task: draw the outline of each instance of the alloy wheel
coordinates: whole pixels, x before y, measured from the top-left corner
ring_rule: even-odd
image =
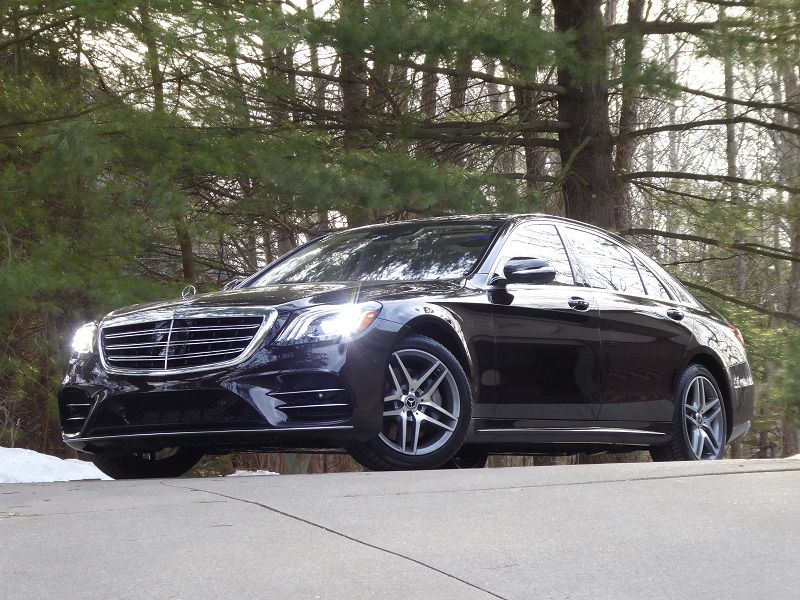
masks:
[[[384,424],[380,439],[391,448],[403,454],[415,456],[429,454],[440,448],[451,438],[458,423],[460,411],[460,397],[455,378],[443,362],[430,353],[416,349],[402,349],[392,354],[389,362],[383,412]]]
[[[703,376],[697,376],[691,382],[686,390],[683,404],[684,408],[684,426],[690,450],[696,460],[712,460],[719,457],[720,450],[725,441],[724,437],[725,429],[723,408],[719,396],[713,383],[707,378]]]

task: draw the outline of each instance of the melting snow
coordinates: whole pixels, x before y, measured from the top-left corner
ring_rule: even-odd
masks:
[[[76,459],[64,459],[21,448],[8,448],[0,446],[0,483],[25,483],[82,480],[91,479],[111,479],[95,467],[92,463]]]
[[[248,470],[237,470],[232,474],[227,476],[231,477],[252,476],[277,475],[278,473],[270,471],[264,470],[246,471]]]

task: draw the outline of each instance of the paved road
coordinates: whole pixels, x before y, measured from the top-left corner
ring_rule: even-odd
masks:
[[[405,473],[364,473],[324,475],[0,485],[0,599],[256,599],[263,600],[384,598],[433,600],[510,599],[730,599],[742,598],[797,599],[800,595],[800,461],[726,461],[714,464],[622,464]]]

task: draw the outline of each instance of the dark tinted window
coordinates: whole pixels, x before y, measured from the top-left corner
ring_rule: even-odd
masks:
[[[671,299],[670,295],[666,288],[651,270],[637,260],[637,265],[645,285],[647,295],[667,300]]]
[[[580,230],[569,228],[569,236],[581,262],[584,267],[591,286],[626,293],[643,295],[645,293],[643,284],[631,255],[625,248],[607,238]]]
[[[313,243],[272,267],[250,285],[257,286],[282,283],[303,283],[340,281],[385,280],[405,281],[462,277],[470,271],[488,247],[498,227],[494,224],[411,224],[407,223],[371,229],[339,233]]]
[[[515,229],[511,237],[505,244],[501,253],[500,270],[508,259],[515,258],[536,258],[548,261],[556,269],[556,277],[553,284],[574,285],[573,275],[567,254],[557,230],[553,225],[545,224],[524,224]]]

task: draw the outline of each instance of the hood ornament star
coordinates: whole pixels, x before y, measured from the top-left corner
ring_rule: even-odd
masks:
[[[196,287],[190,284],[183,289],[181,293],[181,298],[185,301],[190,301],[192,297],[196,295],[197,291]]]

